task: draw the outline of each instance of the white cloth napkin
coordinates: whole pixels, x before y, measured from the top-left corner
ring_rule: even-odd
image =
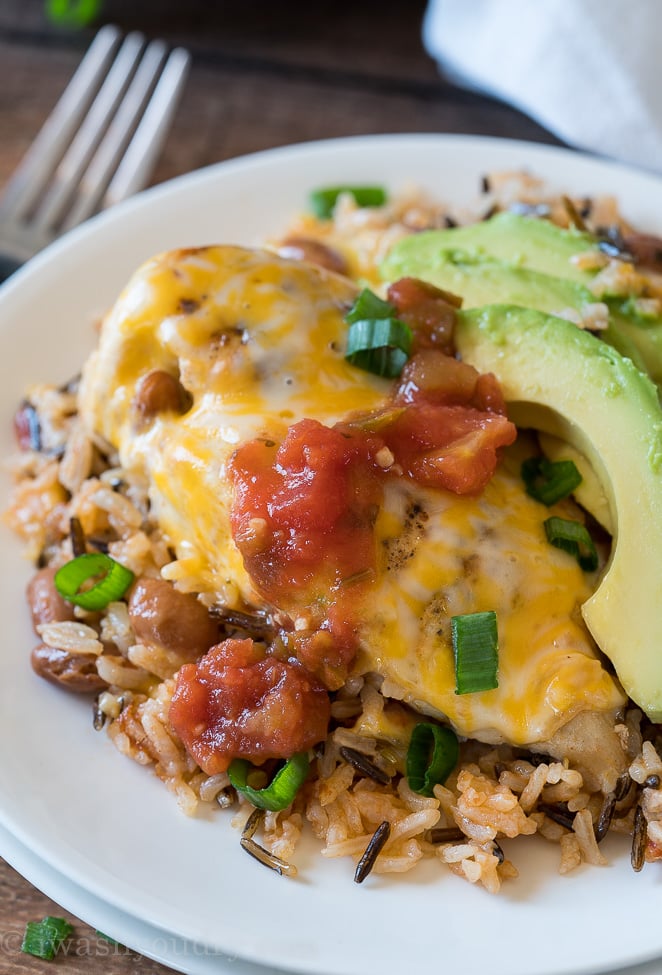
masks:
[[[443,73],[455,83],[492,95],[525,112],[570,145],[662,173],[662,0],[430,0],[423,25],[423,38],[427,51],[437,60]]]

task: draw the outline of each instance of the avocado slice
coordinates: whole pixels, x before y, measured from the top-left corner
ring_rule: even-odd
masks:
[[[518,425],[544,431],[574,446],[588,461],[607,499],[614,531],[611,557],[594,594],[582,607],[583,617],[598,646],[611,660],[626,692],[654,721],[662,720],[662,457],[662,413],[655,386],[624,357],[591,334],[561,320],[532,309],[496,305],[458,313],[456,343],[461,357],[482,372],[493,372],[499,380],[512,418]]]
[[[383,277],[389,281],[408,275],[422,278],[462,297],[464,307],[475,307],[497,301],[518,305],[557,315],[570,307],[581,314],[583,307],[598,300],[589,287],[595,272],[584,271],[571,261],[572,257],[596,247],[596,238],[591,235],[563,229],[545,220],[502,212],[488,220],[466,226],[411,235],[397,242],[380,267]],[[639,369],[648,373],[657,384],[662,385],[662,317],[639,315],[631,301],[614,296],[604,299],[609,309],[609,327],[600,333],[601,339],[632,360]]]
[[[594,276],[573,262],[573,258],[596,248],[596,237],[573,229],[566,230],[547,220],[504,211],[488,219],[469,225],[434,231],[426,231],[407,238],[398,245],[397,252],[404,255],[411,249],[415,251],[422,266],[435,267],[440,252],[461,252],[471,261],[490,259],[501,263],[543,272],[549,275],[585,284]]]

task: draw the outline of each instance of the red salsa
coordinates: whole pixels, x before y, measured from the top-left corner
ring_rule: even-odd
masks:
[[[265,650],[251,640],[228,639],[210,649],[197,664],[186,664],[180,669],[169,713],[171,724],[198,765],[210,776],[225,771],[234,758],[245,758],[257,764],[271,758],[287,757],[311,747],[326,736],[330,712],[329,698],[325,689],[296,661],[285,661],[266,654]]]
[[[380,566],[375,525],[388,479],[408,479],[430,488],[471,495],[481,491],[494,473],[500,448],[513,442],[517,431],[505,414],[505,404],[496,379],[447,354],[451,350],[455,303],[444,292],[412,279],[404,279],[389,288],[389,298],[414,331],[414,352],[381,412],[363,417],[352,416],[330,428],[311,418],[295,423],[281,442],[261,437],[238,447],[228,468],[234,489],[231,523],[233,537],[256,589],[277,614],[282,629],[267,652],[249,640],[228,640],[210,650],[197,665],[187,664],[180,671],[170,713],[171,722],[195,759],[210,774],[225,770],[232,758],[286,758],[325,738],[330,713],[328,694],[344,684],[358,649],[361,614]]]

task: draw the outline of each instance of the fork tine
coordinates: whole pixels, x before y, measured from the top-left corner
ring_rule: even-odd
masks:
[[[76,135],[56,171],[53,183],[33,218],[34,225],[41,229],[51,229],[56,227],[88,163],[100,141],[129,83],[144,44],[144,36],[133,31],[124,40],[106,77]]]
[[[103,207],[107,207],[124,199],[144,187],[148,179],[154,162],[161,148],[177,105],[179,94],[185,82],[191,59],[189,54],[184,48],[176,48],[170,54],[143,117],[109,186],[103,201]]]
[[[70,82],[8,183],[0,200],[0,217],[4,220],[20,221],[31,208],[43,191],[47,180],[64,153],[87,110],[101,79],[104,75],[119,43],[120,31],[109,24],[98,32]]]
[[[95,212],[104,193],[135,130],[159,75],[167,50],[165,43],[159,40],[150,42],[145,50],[135,75],[106,133],[79,184],[77,196],[62,224],[61,230],[65,231],[81,223]]]

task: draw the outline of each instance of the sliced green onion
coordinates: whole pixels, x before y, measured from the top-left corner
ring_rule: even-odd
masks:
[[[287,808],[293,801],[300,787],[306,779],[310,765],[307,753],[303,752],[294,755],[279,769],[268,786],[257,790],[248,784],[249,775],[257,769],[249,761],[242,759],[233,760],[228,769],[229,778],[235,789],[242,794],[257,808],[275,811]]]
[[[79,556],[62,566],[55,575],[54,580],[56,589],[64,599],[85,609],[95,611],[103,609],[111,602],[120,599],[125,593],[134,579],[134,573],[104,553],[88,553]],[[88,588],[81,589],[82,585],[98,578],[96,583]]]
[[[73,932],[73,927],[65,918],[46,916],[39,922],[28,922],[21,947],[22,952],[26,953],[45,960],[52,960],[62,944]]]
[[[408,325],[394,318],[355,321],[350,327],[345,358],[354,365],[364,370],[383,377],[392,378],[399,376],[408,358],[412,342],[412,334]]]
[[[349,326],[347,350],[345,358],[357,367],[381,376],[392,378],[399,376],[409,356],[413,339],[410,327],[396,317],[396,309],[394,305],[382,299],[368,288],[362,290],[352,307],[344,317]]]
[[[534,457],[527,458],[521,465],[521,474],[527,492],[530,496],[548,506],[570,495],[582,481],[582,476],[572,460],[564,460],[553,462],[543,457]]]
[[[544,523],[547,540],[553,545],[573,555],[577,560],[581,568],[585,571],[594,571],[598,565],[598,557],[595,545],[586,527],[579,522],[560,518],[555,516],[547,519]]]
[[[456,687],[456,694],[464,694],[490,690],[498,687],[498,641],[496,612],[491,611],[454,616],[451,620],[452,641],[455,659]]]
[[[342,185],[334,187],[321,188],[311,192],[309,200],[310,207],[314,215],[320,219],[330,219],[339,196],[344,193],[348,193],[352,195],[357,205],[361,207],[375,207],[383,205],[387,199],[385,188],[378,186],[356,186]]]
[[[396,309],[394,305],[389,302],[382,299],[368,288],[364,288],[360,293],[344,319],[350,325],[361,320],[372,319],[388,319],[396,317]]]
[[[91,23],[100,12],[103,5],[103,0],[46,0],[46,13],[50,20],[56,23],[73,27],[83,27]]]
[[[415,792],[428,797],[433,797],[433,787],[438,784],[443,784],[457,764],[459,753],[458,739],[450,728],[431,723],[419,723],[414,727],[410,741],[406,758],[406,774],[409,786]]]

